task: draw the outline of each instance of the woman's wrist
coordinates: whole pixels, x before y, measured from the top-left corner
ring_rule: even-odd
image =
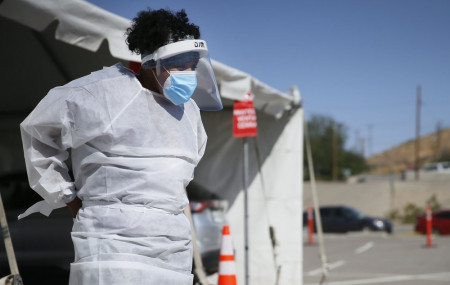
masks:
[[[72,210],[73,217],[76,217],[77,214],[82,205],[82,200],[80,199],[76,196],[73,200],[65,204],[70,208],[71,212]]]

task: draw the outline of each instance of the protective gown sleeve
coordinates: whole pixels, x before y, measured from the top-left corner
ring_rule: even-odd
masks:
[[[203,156],[206,148],[207,140],[207,135],[200,117],[198,121],[197,130],[197,134],[198,152],[199,158],[200,160]]]
[[[69,109],[66,103],[67,98],[71,94],[64,88],[54,88],[47,95],[20,125],[26,166],[30,187],[38,193],[44,200],[35,204],[24,213],[18,216],[20,219],[32,213],[39,212],[47,216],[50,214],[53,209],[64,207],[69,202],[75,198],[76,194],[74,185],[68,172],[68,168],[65,162],[69,155],[67,150],[71,145],[71,128],[72,122]]]

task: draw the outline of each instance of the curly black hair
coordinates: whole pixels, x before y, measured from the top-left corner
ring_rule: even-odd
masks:
[[[149,9],[139,12],[133,20],[132,26],[126,30],[127,37],[126,41],[130,50],[136,54],[151,53],[160,47],[165,45],[172,41],[176,42],[184,39],[187,37],[192,37],[195,39],[200,39],[200,34],[199,27],[189,22],[187,15],[184,9],[177,12],[174,12],[168,9],[153,10],[150,7]]]

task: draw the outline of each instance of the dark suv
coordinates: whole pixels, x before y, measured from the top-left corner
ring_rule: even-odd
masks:
[[[68,283],[70,263],[74,260],[73,246],[70,234],[73,224],[71,211],[66,207],[54,210],[49,217],[39,214],[33,214],[21,220],[16,218],[30,206],[43,199],[29,187],[26,173],[5,175],[0,177],[0,191],[5,209],[19,270],[25,285],[37,284],[58,285]],[[217,200],[217,196],[201,193],[195,189],[188,191],[188,195],[191,191],[190,204],[194,225],[197,235],[197,242],[204,266],[207,273],[213,273],[217,271],[221,242],[221,231],[225,221],[226,202]],[[0,277],[9,275],[9,268],[4,243],[0,240]]]
[[[344,233],[352,231],[360,231],[364,230],[373,231],[384,231],[388,233],[392,233],[392,223],[386,219],[376,217],[372,217],[365,215],[353,208],[346,206],[323,206],[319,208],[322,224],[323,232],[328,233]],[[303,226],[307,228],[307,213],[306,210],[303,214]],[[315,232],[316,228],[314,228]]]

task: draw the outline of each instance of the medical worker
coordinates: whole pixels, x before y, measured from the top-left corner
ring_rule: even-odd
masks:
[[[70,285],[156,284],[161,285],[192,284],[192,248],[189,222],[182,212],[188,204],[184,189],[193,178],[194,169],[204,153],[207,137],[201,121],[200,110],[220,110],[222,106],[210,60],[206,43],[201,39],[198,26],[190,23],[185,11],[155,10],[148,9],[139,13],[127,31],[127,43],[130,50],[141,55],[143,68],[138,76],[120,64],[108,67],[51,90],[20,126],[29,181],[32,188],[44,198],[25,212],[21,218],[31,213],[40,212],[47,215],[54,209],[68,205],[75,215],[72,236],[75,252],[75,261],[71,264]],[[66,162],[71,155],[72,179]]]

